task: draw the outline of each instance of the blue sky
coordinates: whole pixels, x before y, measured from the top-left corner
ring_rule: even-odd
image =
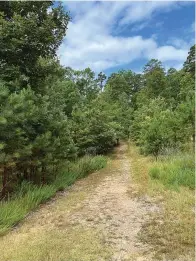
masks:
[[[72,19],[68,26],[67,34],[58,52],[60,59],[62,65],[71,67],[74,69],[82,69],[89,67],[97,73],[101,71],[105,72],[107,75],[120,69],[130,69],[136,72],[141,72],[147,61],[153,58],[161,60],[166,68],[173,67],[180,69],[187,56],[190,46],[194,44],[194,29],[195,25],[194,8],[194,2],[155,1],[141,2],[122,1],[114,2],[110,1],[104,2],[99,1],[79,2],[69,1],[63,3],[65,10],[70,11]]]

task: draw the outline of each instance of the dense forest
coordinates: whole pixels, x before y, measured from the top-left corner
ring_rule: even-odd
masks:
[[[182,70],[171,68],[166,71],[161,62],[155,59],[150,60],[144,67],[143,72],[139,74],[129,70],[123,70],[111,74],[108,78],[102,71],[98,75],[89,68],[80,71],[67,67],[62,67],[58,59],[57,51],[63,40],[69,27],[70,16],[60,4],[54,6],[52,1],[42,2],[35,1],[19,2],[6,1],[0,3],[0,86],[0,157],[2,184],[0,188],[0,193],[2,199],[15,190],[25,181],[31,182],[35,184],[45,184],[54,182],[62,163],[70,162],[84,155],[93,155],[104,154],[114,147],[121,140],[132,140],[140,147],[143,154],[150,154],[156,157],[170,150],[185,150],[188,145],[195,143],[194,118],[195,46],[191,47]]]

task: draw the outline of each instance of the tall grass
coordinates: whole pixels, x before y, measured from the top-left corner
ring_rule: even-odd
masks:
[[[57,190],[62,190],[69,186],[75,182],[75,180],[86,177],[88,175],[93,172],[103,168],[106,166],[107,162],[107,158],[104,156],[97,156],[93,157],[89,156],[84,156],[78,160],[77,161],[68,163],[58,175],[54,183],[54,187],[55,186]]]
[[[195,173],[194,154],[192,153],[180,153],[182,154],[171,155],[160,158],[157,162],[153,164],[149,171],[151,178],[156,179],[163,183],[163,184],[169,188],[175,189],[178,190],[179,186],[183,186],[188,187],[193,190],[195,186]]]
[[[144,156],[139,153],[139,148],[130,142],[129,151],[131,162],[132,170],[131,174],[133,178],[132,180],[135,184],[137,189],[137,194],[129,192],[131,196],[149,196],[148,200],[151,201],[159,207],[159,211],[152,212],[148,221],[143,226],[138,235],[141,240],[149,245],[151,245],[154,250],[154,260],[194,260],[195,234],[194,236],[195,221],[194,204],[195,200],[193,188],[194,182],[194,158],[193,151],[184,151],[180,153],[173,150],[166,151],[167,155],[159,156],[157,161],[151,156]]]
[[[37,186],[27,182],[23,182],[19,189],[13,197],[7,201],[0,201],[0,235],[5,234],[11,227],[15,225],[21,220],[32,210],[36,208],[39,204],[44,202],[52,197],[57,191],[62,190],[74,183],[78,179],[83,178],[89,174],[100,169],[105,167],[107,163],[106,157],[102,156],[96,156],[94,157],[86,156],[74,162],[68,163],[57,176],[56,180],[51,185]]]

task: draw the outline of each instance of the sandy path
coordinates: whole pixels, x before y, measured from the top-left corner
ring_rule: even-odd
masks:
[[[31,214],[18,228],[11,232],[6,236],[0,239],[0,261],[44,261],[48,260],[52,261],[117,261],[134,260],[138,261],[147,260],[151,260],[150,252],[150,248],[140,242],[137,235],[143,225],[147,220],[151,212],[156,210],[156,205],[148,204],[144,201],[131,197],[130,189],[135,190],[131,185],[131,177],[130,162],[126,155],[127,145],[123,144],[117,150],[115,157],[106,169],[91,175],[85,179],[78,182],[67,191],[59,194],[55,199],[48,204],[40,207],[37,211]]]
[[[101,183],[95,189],[90,198],[85,200],[83,209],[71,216],[71,223],[75,224],[79,223],[87,227],[99,228],[102,232],[104,237],[104,241],[107,245],[112,246],[113,250],[112,260],[127,260],[127,258],[140,256],[143,251],[148,250],[148,247],[139,242],[138,243],[137,235],[140,230],[142,225],[148,217],[148,214],[155,210],[155,206],[147,204],[146,203],[130,197],[129,191],[130,191],[131,178],[130,171],[130,163],[126,155],[126,145],[122,145],[118,151],[117,160],[110,171],[110,175],[103,179]],[[141,257],[135,259],[143,260]]]

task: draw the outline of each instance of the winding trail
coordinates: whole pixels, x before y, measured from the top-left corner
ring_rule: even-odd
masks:
[[[56,197],[47,204],[43,205],[36,211],[32,213],[15,229],[7,235],[0,239],[0,261],[105,261],[138,261],[151,260],[152,251],[148,245],[145,245],[139,241],[138,234],[142,226],[148,219],[153,211],[156,211],[156,206],[148,203],[143,200],[130,196],[134,191],[134,186],[131,180],[130,160],[127,156],[127,144],[122,144],[116,151],[113,158],[105,169],[90,175],[86,178],[77,182],[63,193],[58,193]]]

